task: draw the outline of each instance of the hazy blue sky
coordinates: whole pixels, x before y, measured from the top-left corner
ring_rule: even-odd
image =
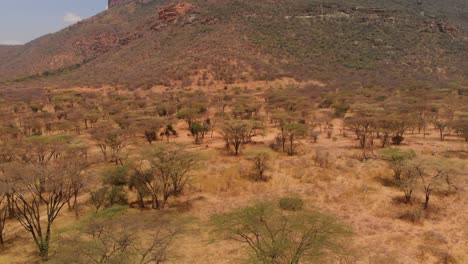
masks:
[[[0,0],[0,44],[23,44],[45,34],[55,32],[82,19],[87,18],[107,9],[107,0]]]

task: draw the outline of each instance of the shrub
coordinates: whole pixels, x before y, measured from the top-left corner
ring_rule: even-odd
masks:
[[[258,148],[260,149],[255,149],[248,152],[247,155],[247,159],[251,162],[252,166],[253,175],[252,176],[253,180],[258,181],[266,181],[267,179],[265,176],[265,172],[268,168],[268,164],[270,159],[271,159],[271,155],[269,150],[265,148]]]
[[[286,197],[279,200],[279,206],[282,210],[293,211],[299,211],[303,209],[304,201],[300,198]]]
[[[425,215],[424,212],[424,210],[420,208],[413,208],[407,210],[402,214],[400,218],[414,223],[422,221]]]
[[[103,178],[103,183],[108,185],[115,186],[122,186],[126,185],[128,176],[129,170],[127,167],[119,166],[118,167],[114,167],[110,168],[107,169],[102,172]]]

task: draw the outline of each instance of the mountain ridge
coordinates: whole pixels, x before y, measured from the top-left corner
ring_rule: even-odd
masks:
[[[245,0],[175,1],[156,0],[145,3],[133,2],[119,5],[56,33],[46,35],[22,46],[0,47],[0,80],[5,85],[24,85],[37,84],[49,86],[82,86],[121,85],[135,87],[186,85],[196,83],[203,86],[215,82],[235,83],[244,81],[271,80],[286,77],[302,80],[319,79],[325,81],[341,79],[353,81],[360,80],[392,86],[417,80],[451,81],[466,80],[468,68],[466,57],[468,45],[466,2],[459,0],[449,0],[438,6],[435,1],[374,1],[362,0],[340,1],[314,0],[282,1],[265,0],[252,2]]]

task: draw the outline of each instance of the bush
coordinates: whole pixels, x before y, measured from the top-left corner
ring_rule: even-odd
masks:
[[[107,185],[116,186],[123,186],[127,184],[127,179],[129,171],[130,170],[126,167],[120,166],[116,167],[112,167],[107,169],[102,172],[103,178],[103,183]]]
[[[267,177],[265,176],[265,172],[268,168],[268,164],[270,159],[271,159],[271,154],[269,149],[264,148],[260,148],[258,149],[250,150],[246,155],[248,160],[251,162],[252,166],[252,172],[253,172],[252,176],[253,180],[258,181],[266,181]]]
[[[346,114],[348,111],[350,107],[349,105],[339,104],[338,104],[333,105],[333,106],[335,110],[335,117],[339,118],[343,118]]]
[[[420,208],[413,208],[407,210],[402,214],[400,218],[414,223],[422,221],[425,215],[424,212],[424,210]]]
[[[399,145],[404,141],[404,137],[400,136],[396,136],[392,137],[392,143],[395,145]]]
[[[279,200],[279,207],[284,210],[291,211],[299,211],[303,209],[304,202],[303,201],[301,198],[297,198],[287,197]]]
[[[110,190],[107,197],[108,203],[111,207],[112,206],[116,204],[121,205],[126,205],[128,202],[128,198],[127,194],[122,186],[113,186]]]

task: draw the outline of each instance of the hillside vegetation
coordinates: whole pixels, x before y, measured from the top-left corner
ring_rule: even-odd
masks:
[[[279,1],[215,0],[211,1],[193,0],[183,2],[177,1],[154,0],[147,3],[133,3],[118,6],[56,33],[47,35],[21,46],[0,46],[0,79],[5,87],[39,86],[84,86],[121,85],[132,87],[148,87],[156,85],[192,85],[208,86],[214,83],[231,83],[258,80],[272,80],[288,76],[300,80],[335,80],[358,81],[389,86],[428,81],[460,81],[467,77],[468,23],[468,13],[466,1],[460,0],[437,1],[433,0],[380,0],[376,1],[362,0],[307,0]]]

